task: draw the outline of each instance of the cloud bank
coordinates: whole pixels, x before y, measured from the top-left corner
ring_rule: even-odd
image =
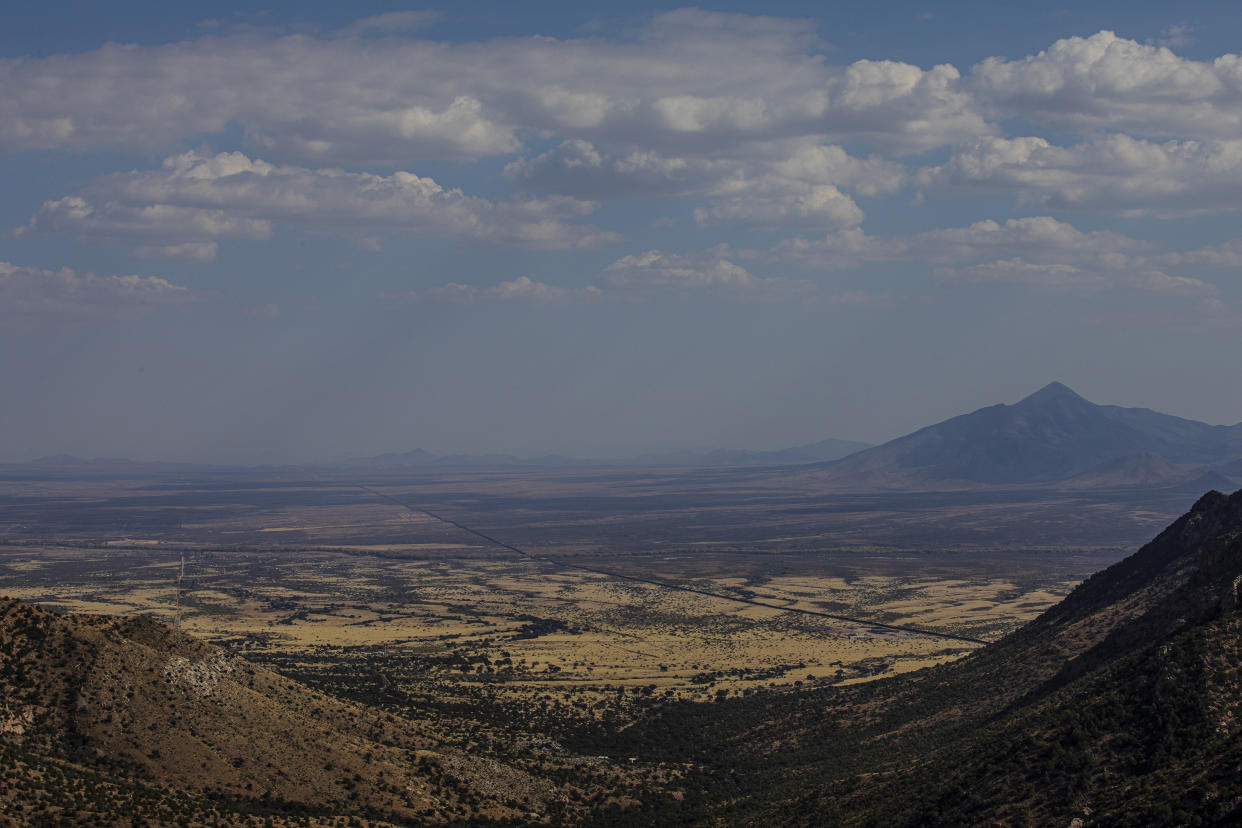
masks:
[[[135,258],[207,266],[233,241],[266,242],[288,229],[341,236],[363,251],[380,252],[389,238],[445,239],[459,245],[565,252],[619,246],[582,288],[562,288],[568,276],[482,284],[454,281],[416,293],[420,301],[569,303],[618,292],[725,290],[754,297],[787,293],[805,278],[886,262],[925,263],[925,273],[968,283],[1116,286],[1171,292],[1208,291],[1210,282],[1171,271],[1232,266],[1237,244],[1226,239],[1197,251],[1164,250],[1114,231],[1078,231],[1081,215],[1162,220],[1232,212],[1242,208],[1242,55],[1194,61],[1173,51],[1191,40],[1183,27],[1143,43],[1109,31],[1058,40],[1034,55],[988,58],[962,70],[947,62],[924,67],[882,58],[835,63],[809,21],[683,9],[652,16],[638,29],[594,36],[436,40],[434,12],[382,13],[318,35],[243,30],[161,45],[109,44],[84,53],[0,60],[0,152],[124,150],[163,154],[157,167],[110,172],[31,208],[28,222],[10,232],[17,239],[57,234],[88,243],[127,246]],[[962,222],[966,207],[902,233],[873,228],[871,218],[935,200],[985,198],[999,194],[1025,215],[993,218],[992,206]],[[626,237],[605,207],[662,202],[688,232],[679,248]],[[770,272],[756,277],[736,252],[712,253],[722,234],[778,237],[753,255]],[[480,188],[445,186],[447,163],[491,180]]]

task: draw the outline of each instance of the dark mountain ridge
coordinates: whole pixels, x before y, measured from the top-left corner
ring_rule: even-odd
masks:
[[[714,767],[712,804],[698,818],[702,824],[905,825],[1079,825],[1236,824],[1242,817],[1242,499],[1241,490],[1231,496],[1212,491],[1137,553],[1093,576],[1029,625],[959,661],[885,681],[721,703],[710,711],[685,706],[669,710],[629,734],[634,743],[681,744],[677,757]]]
[[[1242,457],[1242,425],[1216,426],[1140,408],[1096,405],[1056,381],[1012,405],[998,404],[946,420],[841,460],[816,466],[811,474],[822,482],[854,487],[906,489],[1059,484],[1078,478],[1077,485],[1172,485],[1186,483]]]

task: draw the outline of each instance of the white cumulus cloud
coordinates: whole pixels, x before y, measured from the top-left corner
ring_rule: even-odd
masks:
[[[613,300],[632,301],[663,295],[718,294],[740,299],[773,299],[811,295],[817,290],[811,282],[774,277],[756,276],[732,260],[726,247],[718,246],[696,254],[684,255],[651,250],[641,254],[624,256],[605,268],[592,284],[581,287],[564,287],[536,281],[523,277],[490,285],[467,284],[452,282],[421,290],[386,295],[386,300],[405,304],[513,304],[556,305]],[[856,297],[838,297],[838,303],[862,303],[862,294]]]
[[[149,259],[164,259],[203,262],[213,261],[216,257],[218,250],[218,242],[195,242],[158,246],[141,246],[135,249],[134,253],[138,258]]]
[[[1142,44],[1104,30],[1092,36],[1061,39],[1040,53],[1017,60],[992,57],[971,69],[969,84],[998,117],[1020,116],[1031,122],[1070,132],[1119,131],[1149,137],[1229,138],[1242,130],[1242,54],[1225,54],[1208,63],[1181,58],[1165,46]]]
[[[218,133],[237,123],[264,155],[303,163],[401,165],[428,159],[471,159],[519,151],[523,129],[620,146],[634,144],[668,153],[695,152],[747,142],[808,136],[867,141],[889,152],[916,152],[996,131],[985,122],[957,70],[947,64],[928,69],[893,61],[862,61],[843,67],[826,63],[808,22],[684,10],[654,16],[638,37],[557,39],[544,37],[455,42],[392,36],[364,39],[353,35],[393,33],[425,21],[419,13],[398,13],[363,19],[338,36],[235,34],[157,46],[108,45],[94,51],[41,58],[0,60],[0,149],[134,147],[162,150],[190,137]]]
[[[982,284],[1018,285],[1054,289],[1102,290],[1114,288],[1211,297],[1217,293],[1215,287],[1198,279],[1174,276],[1155,269],[1106,268],[1102,267],[1087,268],[1066,264],[1037,263],[1016,258],[978,264],[963,268],[941,268],[936,271],[937,276],[949,280]]]
[[[1018,258],[1061,264],[1096,262],[1120,267],[1131,264],[1153,249],[1149,243],[1109,231],[1084,232],[1067,223],[1048,216],[1032,216],[998,221],[987,219],[962,227],[943,228],[905,236],[869,236],[859,227],[829,233],[821,239],[794,238],[781,243],[774,251],[776,258],[812,267],[831,269],[853,267],[868,261],[916,260],[941,264],[974,262],[1001,257]]]
[[[1216,245],[1194,249],[1184,252],[1167,253],[1158,258],[1161,262],[1169,266],[1178,266],[1182,265],[1215,268],[1242,268],[1242,239],[1236,239]]]
[[[508,178],[536,190],[601,199],[624,197],[667,197],[699,200],[699,221],[730,221],[773,226],[847,226],[861,223],[863,212],[844,189],[870,196],[895,193],[906,181],[904,166],[878,158],[861,159],[849,155],[840,146],[799,143],[748,147],[745,156],[667,156],[655,151],[633,149],[618,155],[607,154],[588,141],[570,140],[539,156],[510,163],[504,170]]]
[[[1151,142],[1116,133],[1068,147],[1058,146],[1041,137],[987,140],[956,152],[947,164],[920,170],[917,183],[926,188],[960,188],[985,187],[1012,192],[1022,201],[1062,208],[1082,208],[1124,215],[1169,217],[1242,209],[1242,140],[1184,141]]]
[[[523,276],[510,281],[502,281],[494,285],[473,285],[452,282],[432,287],[422,291],[409,291],[386,296],[387,300],[408,304],[448,304],[471,305],[489,303],[529,304],[538,305],[558,305],[595,298],[599,295],[599,290],[593,286],[571,289],[532,280],[528,277]]]
[[[606,268],[597,282],[600,289],[616,291],[685,290],[714,289],[743,294],[782,295],[807,292],[814,289],[812,283],[775,277],[758,277],[726,257],[727,250],[716,248],[694,256],[665,253],[658,250],[623,257]]]
[[[408,33],[424,27],[436,21],[440,16],[438,12],[426,10],[415,10],[383,13],[358,20],[341,30],[341,34],[347,37],[388,35]]]
[[[7,262],[0,262],[0,321],[31,323],[46,320],[133,319],[149,314],[161,308],[185,303],[191,300],[191,291],[160,278],[133,275],[115,276],[101,276],[89,273],[80,274],[66,267],[56,270],[14,265]]]
[[[571,221],[591,213],[594,204],[567,197],[491,201],[439,186],[433,179],[400,170],[387,176],[272,164],[240,153],[189,152],[167,158],[159,169],[116,174],[93,181],[82,194],[47,202],[18,233],[61,232],[100,240],[169,239],[163,247],[142,246],[147,253],[207,251],[190,245],[220,238],[267,238],[276,224],[321,228],[370,240],[377,234],[456,237],[496,244],[555,249],[593,246],[617,240],[617,235]]]
[[[1199,279],[1168,274],[1160,268],[1202,264],[1227,265],[1241,248],[1227,245],[1179,254],[1162,253],[1151,243],[1110,231],[1083,232],[1072,225],[1045,215],[997,221],[984,220],[965,227],[944,228],[901,237],[867,236],[859,227],[832,233],[821,239],[791,239],[780,244],[768,255],[772,259],[818,269],[852,268],[868,262],[897,261],[936,265],[933,272],[942,279],[959,283],[1020,285],[1045,288],[1087,290],[1122,289],[1168,293],[1215,295],[1216,287]]]

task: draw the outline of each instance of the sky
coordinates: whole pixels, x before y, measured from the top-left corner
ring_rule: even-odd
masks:
[[[0,461],[55,454],[239,463],[319,461],[414,449],[612,457],[664,450],[785,447],[833,437],[877,443],[983,405],[1014,401],[1056,379],[1096,402],[1146,407],[1213,423],[1242,422],[1242,7],[1226,2],[1102,2],[1030,8],[992,2],[724,3],[694,8],[655,3],[463,2],[438,7],[380,3],[190,4],[51,2],[6,4],[0,50]]]

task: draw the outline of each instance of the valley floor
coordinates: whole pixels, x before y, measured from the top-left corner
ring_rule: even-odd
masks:
[[[1071,496],[928,495],[921,498],[822,499],[821,509],[788,494],[737,493],[729,516],[703,505],[733,483],[713,476],[696,491],[674,497],[669,480],[630,475],[614,481],[593,473],[525,481],[476,475],[445,481],[216,480],[201,482],[43,480],[0,483],[0,594],[63,613],[148,616],[334,699],[427,725],[438,750],[534,765],[554,785],[568,756],[594,757],[588,788],[567,795],[564,817],[582,810],[623,815],[639,803],[605,793],[644,787],[696,799],[680,779],[703,761],[690,750],[652,749],[642,728],[701,706],[798,698],[954,662],[1030,622],[1087,576],[1123,556],[1125,535],[1109,529],[1121,513],[1156,523],[1174,499],[1073,501]],[[1035,528],[1070,501],[1064,534],[1097,519],[1091,542],[1077,548],[1052,544],[1006,545],[1022,513]],[[930,538],[960,527],[944,546],[905,546],[890,542],[922,521]],[[467,796],[452,807],[475,816]]]

